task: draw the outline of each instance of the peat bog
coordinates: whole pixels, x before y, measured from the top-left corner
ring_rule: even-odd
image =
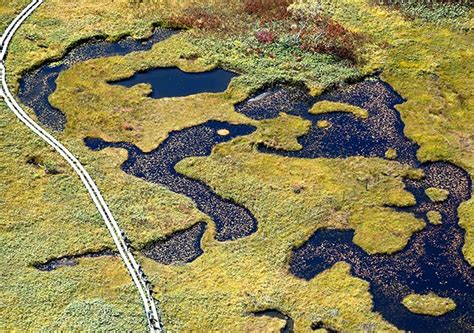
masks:
[[[165,239],[151,242],[144,247],[142,251],[146,256],[162,264],[170,265],[171,264],[182,264],[194,261],[197,258],[203,254],[200,243],[206,229],[206,225],[204,222],[200,222],[188,228],[174,233]]]
[[[385,158],[388,150],[397,150],[394,159],[404,164],[423,169],[425,176],[422,180],[404,179],[407,190],[414,194],[417,203],[413,207],[393,208],[411,212],[427,221],[426,228],[413,235],[405,249],[392,255],[369,255],[352,242],[354,231],[332,230],[319,230],[302,246],[294,250],[290,263],[290,271],[296,276],[309,280],[338,261],[345,261],[351,264],[354,275],[370,282],[371,292],[374,298],[374,309],[399,328],[414,331],[470,331],[473,327],[473,271],[461,253],[464,233],[458,225],[457,209],[460,203],[470,198],[472,185],[469,175],[462,169],[453,164],[442,162],[419,163],[416,156],[418,146],[403,135],[404,125],[394,105],[405,102],[390,86],[379,79],[375,78],[333,90],[314,98],[303,88],[284,85],[277,85],[259,92],[235,106],[236,111],[256,120],[275,118],[282,112],[311,120],[311,131],[297,139],[303,148],[297,151],[278,150],[261,144],[257,147],[261,153],[300,158],[336,158],[358,156]],[[248,209],[230,200],[220,197],[206,184],[177,173],[173,167],[184,158],[195,156],[209,156],[215,145],[254,132],[256,127],[216,121],[209,121],[200,125],[173,132],[152,152],[144,152],[134,145],[126,142],[109,142],[96,138],[86,138],[85,143],[90,149],[120,148],[128,150],[128,158],[121,167],[126,173],[166,187],[192,199],[198,208],[212,218],[216,226],[216,238],[220,241],[232,240],[251,235],[257,230],[257,221]],[[117,42],[95,41],[79,45],[69,51],[59,65],[47,64],[25,75],[21,80],[19,95],[23,103],[33,108],[40,121],[54,130],[63,130],[67,119],[64,114],[49,104],[48,97],[55,89],[55,81],[60,72],[77,62],[98,57],[121,55],[134,51],[149,49],[153,44],[172,35],[176,31],[158,29],[148,41],[139,41],[127,38]],[[151,83],[154,89],[151,97],[180,96],[206,91],[224,91],[234,73],[219,70],[196,74],[185,73],[175,68],[165,68],[138,74],[129,79],[114,83],[129,86],[141,83]],[[189,229],[175,234],[144,249],[145,254],[161,263],[189,262],[201,255],[200,241],[206,225],[198,224]],[[433,292],[456,301],[457,309],[439,318],[410,313],[401,303],[403,297],[413,292],[421,294]],[[318,101],[335,101],[357,106],[368,111],[368,119],[360,119],[348,112],[334,112],[323,114],[310,114],[309,109]],[[450,191],[447,200],[440,202],[431,202],[424,191],[431,186]],[[442,217],[442,223],[438,225],[429,224],[425,214],[430,211],[438,211]],[[57,262],[45,263],[44,270],[71,263],[74,258],[64,257]],[[325,120],[329,125],[322,129],[316,124]],[[166,83],[162,80],[163,76],[177,78]],[[202,80],[208,82],[204,87],[196,87]]]
[[[127,173],[154,183],[160,184],[165,186],[174,192],[182,194],[192,199],[196,205],[198,209],[210,216],[216,225],[216,238],[220,241],[232,240],[247,236],[257,231],[257,221],[248,209],[229,200],[220,197],[207,185],[200,181],[189,178],[176,172],[174,166],[180,161],[188,157],[210,155],[213,147],[220,143],[228,141],[236,137],[246,135],[255,131],[254,126],[244,125],[234,125],[226,122],[216,121],[209,121],[200,125],[173,132],[154,150],[147,153],[142,151],[134,145],[126,142],[109,142],[96,138],[85,138],[85,145],[94,150],[100,150],[109,147],[127,149],[129,158],[122,164],[122,169]],[[226,135],[219,135],[219,130],[227,130]]]
[[[57,269],[61,267],[74,266],[78,264],[77,259],[84,258],[95,258],[105,256],[114,256],[116,253],[110,249],[106,249],[95,252],[88,252],[80,254],[74,255],[68,255],[57,258],[54,258],[42,263],[36,263],[32,266],[41,271],[51,271]]]

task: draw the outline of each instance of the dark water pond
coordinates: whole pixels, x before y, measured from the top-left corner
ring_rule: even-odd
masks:
[[[106,249],[95,252],[87,252],[82,254],[62,256],[58,258],[54,258],[47,261],[43,263],[39,263],[33,264],[33,267],[41,271],[51,271],[57,269],[61,267],[75,266],[79,262],[76,260],[83,258],[95,258],[105,256],[113,256],[116,254],[110,249]]]
[[[231,80],[236,74],[232,72],[221,69],[216,69],[206,72],[192,73],[188,73],[176,68],[159,68],[147,71],[142,73],[138,73],[128,79],[110,83],[113,85],[119,85],[127,87],[131,87],[141,83],[146,83],[152,85],[152,93],[150,97],[157,99],[167,97],[179,97],[202,93],[216,93],[225,91]]]
[[[216,144],[228,141],[236,137],[252,133],[256,129],[248,125],[233,125],[227,122],[209,121],[203,124],[178,131],[171,132],[167,139],[162,142],[157,148],[150,152],[144,153],[137,146],[123,142],[108,142],[95,138],[86,138],[85,142],[88,147],[95,150],[99,150],[109,147],[126,149],[128,153],[128,158],[122,166],[122,170],[131,175],[165,186],[174,192],[182,194],[192,199],[198,208],[211,217],[216,225],[216,238],[221,241],[231,240],[247,236],[255,232],[257,228],[257,222],[248,209],[231,201],[220,197],[207,185],[202,182],[189,178],[176,172],[174,168],[178,162],[188,157],[197,156],[208,156]],[[230,132],[226,135],[218,135],[220,128]]]
[[[144,247],[142,251],[146,256],[162,264],[168,265],[173,264],[182,264],[191,262],[203,254],[200,243],[206,229],[206,225],[204,222],[200,222],[187,229],[179,231],[174,233],[166,239],[152,242]]]
[[[151,37],[145,40],[139,40],[128,37],[124,38],[120,41],[110,42],[100,38],[89,40],[72,47],[60,61],[56,63],[47,63],[35,70],[28,72],[22,76],[18,95],[22,103],[32,108],[41,123],[56,131],[60,131],[64,130],[66,122],[66,115],[51,105],[48,100],[49,96],[53,93],[56,88],[56,80],[61,71],[66,70],[76,63],[96,58],[120,55],[125,55],[131,52],[149,50],[155,44],[170,37],[177,32],[176,30],[157,28]]]
[[[460,203],[470,198],[472,185],[469,175],[462,169],[452,164],[443,162],[421,163],[416,158],[417,145],[403,135],[404,124],[394,106],[405,101],[389,86],[380,80],[368,80],[312,98],[303,88],[278,86],[259,93],[236,106],[236,110],[254,119],[265,119],[277,117],[280,111],[310,120],[313,124],[310,132],[298,139],[303,148],[299,151],[288,151],[272,149],[261,145],[258,149],[264,153],[303,158],[327,157],[332,158],[353,156],[384,157],[388,148],[395,148],[398,153],[397,161],[424,169],[425,179],[418,181],[405,179],[406,188],[416,197],[416,206],[401,209],[413,213],[427,222],[426,229],[415,234],[403,250],[393,255],[369,255],[352,242],[354,231],[334,230],[319,230],[305,243],[294,251],[290,263],[290,270],[294,275],[309,280],[339,261],[351,263],[353,275],[370,282],[371,292],[374,298],[374,308],[389,321],[401,329],[419,332],[473,332],[474,324],[473,312],[474,278],[473,270],[464,259],[461,252],[464,232],[458,225],[457,209]],[[456,310],[441,317],[435,317],[413,314],[400,303],[405,296],[413,292],[423,294],[432,291],[444,297],[451,297],[457,304]],[[369,117],[365,120],[359,119],[350,114],[341,112],[313,115],[307,112],[313,104],[323,100],[344,102],[369,110]],[[432,203],[424,192],[427,187],[436,187],[448,190],[450,194],[445,202]],[[426,213],[432,209],[442,214],[442,225],[433,225],[428,223]],[[332,126],[324,129],[317,127],[317,120],[327,120]]]

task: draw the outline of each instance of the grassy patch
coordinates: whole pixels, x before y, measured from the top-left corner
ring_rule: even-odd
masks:
[[[179,267],[165,266],[141,257],[153,279],[168,330],[230,330],[251,331],[280,325],[275,319],[253,317],[250,312],[275,307],[294,318],[296,330],[308,330],[312,323],[322,321],[333,329],[355,331],[372,328],[382,331],[395,329],[374,312],[367,282],[350,276],[348,265],[339,264],[308,282],[296,278],[287,271],[289,253],[319,228],[355,229],[358,242],[369,252],[392,252],[404,246],[411,233],[422,227],[421,222],[405,214],[386,211],[384,205],[413,205],[414,197],[404,189],[401,177],[413,175],[413,170],[394,161],[364,158],[301,160],[260,154],[253,149],[256,143],[287,149],[300,149],[296,138],[308,130],[308,122],[285,114],[274,120],[256,122],[233,111],[232,105],[263,85],[276,81],[303,81],[316,93],[336,83],[354,79],[383,67],[382,77],[408,100],[397,107],[406,125],[405,133],[420,145],[420,160],[450,160],[474,174],[472,88],[471,49],[473,33],[462,30],[470,24],[462,18],[453,18],[454,26],[415,19],[360,0],[323,1],[325,13],[310,27],[300,30],[305,19],[289,18],[279,7],[257,6],[229,8],[240,14],[230,19],[225,9],[218,16],[206,6],[193,6],[184,0],[168,11],[126,1],[46,1],[15,36],[7,62],[15,84],[21,72],[63,54],[70,45],[93,36],[105,36],[112,40],[126,34],[142,37],[150,34],[153,22],[172,22],[170,18],[189,18],[193,29],[154,47],[151,51],[81,63],[62,74],[51,101],[68,115],[67,131],[56,135],[87,166],[115,215],[136,247],[207,219],[189,200],[165,189],[124,174],[118,167],[126,157],[123,151],[110,149],[94,153],[83,147],[84,136],[99,136],[109,140],[134,142],[146,151],[154,148],[172,131],[213,119],[257,125],[258,129],[251,137],[219,146],[209,158],[184,160],[178,169],[211,185],[219,194],[248,206],[260,222],[257,234],[235,242],[219,243],[213,239],[212,222],[203,240],[204,255],[191,264]],[[52,273],[42,273],[28,266],[35,261],[112,246],[111,240],[84,189],[61,159],[19,124],[11,114],[2,110],[0,128],[3,140],[0,152],[2,267],[9,267],[1,294],[7,305],[0,310],[7,330],[73,329],[96,330],[99,324],[111,330],[143,330],[145,326],[139,299],[119,261],[115,258],[83,259],[78,266],[59,269]],[[128,77],[143,69],[172,65],[188,71],[200,71],[219,66],[242,73],[224,94],[205,94],[179,99],[153,100],[146,97],[148,87],[127,88],[107,85],[106,80]],[[465,257],[474,263],[474,209],[473,199],[460,207],[460,223],[466,230]],[[11,17],[25,1],[0,6],[1,17]],[[373,237],[386,237],[387,244],[372,243]],[[325,35],[321,40],[311,40],[321,32]],[[388,216],[400,225],[385,222]],[[354,44],[354,53],[344,54]],[[360,43],[358,35],[366,35]]]
[[[427,195],[432,202],[441,202],[445,201],[448,197],[449,195],[449,191],[439,188],[431,187],[425,190],[426,195]]]
[[[441,297],[433,293],[429,293],[425,295],[411,294],[405,297],[402,302],[404,306],[414,313],[435,316],[440,316],[452,311],[456,308],[456,304],[452,299],[448,298]]]
[[[437,211],[430,211],[427,213],[427,217],[430,223],[436,225],[438,225],[442,223],[442,218],[441,214]]]
[[[361,247],[370,254],[383,253],[393,253],[404,248],[414,232],[420,231],[425,226],[424,222],[407,213],[396,212],[390,209],[372,208],[368,208],[358,214],[353,215],[352,222],[356,226],[356,230],[353,242]]]
[[[0,316],[2,320],[0,326],[1,331],[37,331],[44,329],[65,327],[74,322],[80,322],[81,330],[95,330],[98,320],[88,322],[85,318],[98,316],[89,310],[99,310],[103,315],[102,323],[109,328],[140,331],[146,328],[139,298],[122,263],[115,257],[90,258],[81,260],[80,265],[59,269],[53,272],[42,272],[30,266],[35,262],[45,261],[50,258],[113,246],[107,231],[83,186],[63,160],[19,122],[7,108],[4,103],[0,102],[0,178],[0,263],[2,279]],[[52,165],[62,173],[49,173],[43,165]],[[33,157],[40,161],[39,165],[28,163]],[[119,318],[111,314],[120,314]]]
[[[336,102],[328,101],[322,101],[315,104],[309,111],[309,113],[314,114],[319,114],[335,112],[345,112],[352,113],[356,117],[364,119],[368,117],[368,111],[362,108],[352,105],[345,103]]]

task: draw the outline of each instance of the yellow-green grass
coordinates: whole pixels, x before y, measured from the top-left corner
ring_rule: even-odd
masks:
[[[368,117],[368,111],[362,108],[352,105],[346,103],[327,101],[322,101],[315,104],[309,111],[309,113],[314,114],[319,114],[335,112],[343,112],[352,113],[356,117],[364,119]]]
[[[332,13],[334,18],[350,29],[363,33],[371,42],[365,45],[364,50],[360,50],[361,56],[366,60],[360,68],[361,72],[369,72],[376,68],[383,68],[381,77],[406,99],[405,103],[395,106],[400,112],[405,125],[405,134],[419,144],[418,158],[422,161],[448,160],[464,168],[474,176],[474,97],[472,87],[474,83],[474,73],[471,64],[474,58],[473,9],[469,15],[469,19],[463,21],[463,29],[446,24],[438,25],[419,20],[406,19],[401,13],[382,7],[370,5],[368,0],[342,0],[340,1],[323,1],[323,5]],[[460,224],[466,229],[466,239],[463,252],[468,261],[473,265],[474,249],[474,218],[474,199],[472,198],[459,211]]]
[[[438,296],[434,293],[429,293],[424,295],[416,294],[411,294],[407,296],[402,300],[402,304],[410,310],[411,312],[419,314],[435,316],[440,316],[452,311],[456,308],[456,304],[452,299]]]
[[[425,223],[410,214],[397,212],[391,209],[367,208],[358,214],[354,214],[352,218],[352,222],[355,226],[356,230],[353,241],[370,254],[383,253],[393,253],[405,247],[414,232],[419,231],[424,228]]]
[[[442,215],[437,211],[430,211],[427,213],[427,217],[430,223],[436,225],[438,225],[442,223]]]
[[[295,137],[304,134],[309,130],[310,123],[299,118],[282,114],[279,118],[258,122],[234,111],[233,105],[242,99],[246,92],[238,84],[240,77],[233,80],[229,88],[223,93],[206,93],[180,98],[152,99],[148,97],[149,88],[146,84],[130,88],[109,85],[107,81],[130,76],[136,71],[148,68],[177,66],[186,71],[205,71],[217,66],[206,56],[191,60],[186,60],[188,54],[195,54],[198,50],[189,43],[183,34],[157,44],[151,51],[137,52],[124,57],[103,58],[89,61],[74,66],[69,70],[61,74],[57,81],[58,88],[50,97],[51,103],[67,115],[67,124],[64,136],[81,139],[87,136],[99,136],[107,140],[132,142],[145,151],[152,150],[167,137],[170,132],[199,124],[211,119],[240,123],[252,124],[261,129],[256,136],[256,141],[286,149],[301,149]],[[133,128],[129,130],[124,124]]]
[[[318,228],[333,228],[356,229],[355,241],[369,253],[391,253],[403,248],[412,234],[423,228],[424,223],[410,214],[398,212],[383,207],[386,205],[409,206],[415,203],[413,195],[405,190],[400,177],[411,176],[414,170],[395,162],[357,157],[345,159],[299,159],[259,153],[253,147],[250,138],[219,146],[209,158],[190,158],[180,162],[175,168],[189,177],[197,178],[209,184],[222,196],[243,204],[256,214],[259,224],[259,234],[269,228],[276,233],[283,232],[279,224],[281,219],[291,219],[290,226],[285,220],[286,228],[291,228],[299,238],[295,243],[302,243]],[[271,221],[271,227],[264,224],[267,219]],[[374,243],[373,239],[385,241]]]
[[[430,187],[425,190],[425,192],[426,194],[432,202],[441,202],[445,201],[448,197],[450,192],[444,189],[434,187]]]
[[[385,157],[392,160],[397,158],[398,154],[397,150],[393,148],[389,148],[385,153]]]
[[[59,269],[51,273],[38,271],[31,264],[67,254],[75,254],[102,249],[106,247],[113,248],[113,244],[95,208],[78,178],[66,167],[60,157],[52,151],[13,116],[4,103],[0,102],[0,197],[0,258],[1,284],[0,331],[38,331],[42,329],[67,329],[80,328],[74,323],[80,323],[81,330],[120,329],[142,331],[145,327],[140,300],[122,263],[115,257],[92,258],[81,260],[80,265]],[[40,156],[43,165],[37,166],[26,163],[33,156]],[[53,168],[61,174],[47,174]]]

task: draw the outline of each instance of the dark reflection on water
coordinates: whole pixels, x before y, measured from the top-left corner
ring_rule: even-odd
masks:
[[[182,71],[178,68],[159,68],[140,73],[138,73],[130,78],[116,82],[111,82],[112,85],[119,85],[127,87],[131,87],[142,83],[146,83],[152,85],[152,93],[150,97],[157,99],[167,97],[179,97],[202,93],[216,93],[225,91],[231,80],[237,74],[221,69],[216,69],[207,72],[191,73]]]
[[[198,208],[211,217],[216,225],[216,238],[221,241],[231,240],[247,236],[255,232],[257,228],[257,222],[248,209],[229,200],[220,197],[207,185],[200,181],[194,180],[176,172],[174,168],[179,161],[192,156],[208,156],[216,144],[228,141],[238,136],[250,134],[256,129],[252,126],[246,125],[234,125],[226,122],[214,121],[209,121],[200,125],[173,132],[156,149],[146,154],[133,144],[122,142],[113,143],[94,138],[88,138],[84,140],[88,147],[95,150],[99,150],[109,147],[126,149],[128,153],[128,158],[121,167],[127,173],[151,182],[157,183],[165,186],[174,192],[182,194],[192,199]],[[222,128],[230,132],[226,135],[219,135],[217,131]]]
[[[115,42],[106,41],[102,38],[97,38],[75,46],[57,63],[47,63],[35,70],[28,72],[22,76],[18,95],[22,103],[32,108],[41,123],[56,131],[63,131],[66,124],[66,115],[51,105],[48,100],[49,96],[53,93],[56,88],[56,80],[59,74],[73,65],[80,62],[95,58],[129,54],[134,51],[140,51],[149,50],[156,43],[166,39],[176,33],[176,30],[157,28],[151,37],[145,40],[139,40],[127,37]]]
[[[461,254],[464,232],[458,225],[457,209],[460,203],[471,198],[471,179],[464,170],[450,163],[438,162],[420,164],[416,157],[418,146],[406,138],[403,133],[404,125],[394,106],[405,101],[389,86],[380,80],[368,80],[312,98],[304,89],[292,87],[278,86],[259,93],[236,106],[236,110],[254,119],[275,118],[281,111],[311,120],[312,124],[310,132],[298,139],[303,148],[299,151],[285,151],[259,146],[261,152],[301,158],[364,156],[371,157],[384,157],[387,149],[394,148],[398,154],[397,161],[424,169],[426,177],[420,181],[405,179],[406,188],[416,196],[416,206],[400,209],[411,212],[427,221],[426,212],[434,210],[442,214],[442,225],[427,224],[426,228],[412,237],[408,245],[401,251],[393,255],[369,255],[352,242],[354,231],[332,230],[319,230],[304,244],[293,252],[290,264],[290,271],[297,276],[308,280],[340,261],[351,263],[354,275],[370,282],[371,292],[374,298],[374,309],[399,328],[419,332],[461,332],[474,331],[473,306],[474,278],[473,271]],[[401,303],[402,298],[412,292],[424,294],[431,291],[445,297],[451,297],[457,304],[456,310],[441,317],[424,316],[411,313]],[[365,120],[359,119],[350,114],[341,112],[313,115],[307,112],[313,104],[323,100],[348,103],[368,110],[370,116]],[[447,189],[451,193],[446,201],[438,203],[431,202],[424,192],[429,186]],[[317,120],[328,120],[332,126],[325,129],[317,128]]]

